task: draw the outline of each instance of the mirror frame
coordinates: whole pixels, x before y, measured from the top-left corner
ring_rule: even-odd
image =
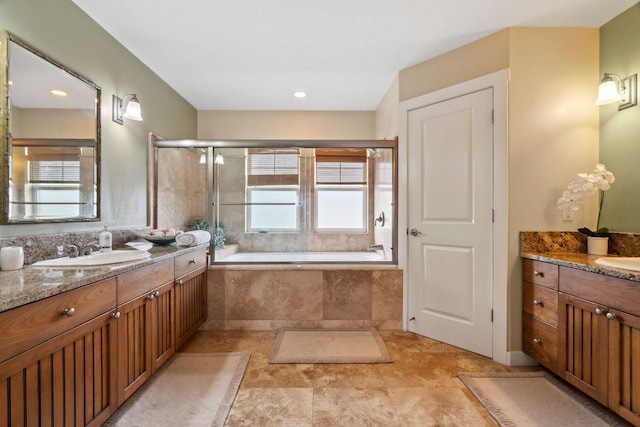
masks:
[[[90,80],[37,50],[9,32],[0,29],[0,160],[3,170],[0,174],[0,189],[4,189],[5,194],[0,197],[0,225],[17,224],[83,222],[95,222],[101,220],[101,88]],[[96,187],[95,201],[96,205],[96,216],[88,218],[73,217],[50,219],[35,219],[21,220],[9,219],[9,159],[13,150],[9,140],[9,65],[10,61],[9,54],[9,42],[14,43],[51,64],[62,71],[79,80],[96,91],[96,107],[95,121],[96,127],[95,150],[96,174],[94,183]]]

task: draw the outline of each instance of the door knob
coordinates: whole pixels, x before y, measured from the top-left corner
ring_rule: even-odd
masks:
[[[418,231],[418,230],[414,228],[409,231],[409,232],[411,235],[416,237],[422,235],[422,232]]]

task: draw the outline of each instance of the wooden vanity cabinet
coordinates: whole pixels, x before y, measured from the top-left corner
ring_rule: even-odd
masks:
[[[0,363],[0,425],[101,425],[117,408],[116,385],[116,341],[117,313],[113,311],[116,300],[116,279],[110,279],[8,311],[0,314],[0,321],[4,326],[0,347],[10,356]],[[31,341],[34,334],[39,342]],[[18,339],[21,333],[24,340]]]
[[[598,304],[569,295],[561,293],[559,299],[560,342],[561,342],[559,357],[561,373],[564,379],[585,393],[603,404],[607,404],[607,379],[608,321],[605,315],[607,308]]]
[[[528,259],[523,259],[523,350],[553,372],[558,372],[558,345],[559,341],[558,326],[558,266]]]
[[[168,260],[153,265],[135,270],[118,276],[118,311],[120,315],[118,322],[118,405],[124,403],[173,353],[175,349],[173,280],[174,276],[173,260]]]
[[[640,283],[609,276],[523,258],[523,350],[542,364],[579,389],[635,425],[640,425]],[[544,309],[558,310],[555,314]],[[555,345],[550,343],[556,336]]]
[[[176,332],[176,349],[180,348],[197,330],[206,321],[207,311],[207,257],[206,250],[186,254],[175,258],[175,270],[176,278],[175,282]]]
[[[567,374],[565,378],[570,382],[589,394],[635,425],[640,425],[640,283],[598,274],[562,267],[560,267],[560,288],[562,300],[560,318],[564,317],[563,310],[567,311],[567,341],[573,336],[582,337],[583,354],[590,347],[593,355],[591,361],[583,355],[581,365],[582,373],[575,373],[570,370],[571,359],[578,360],[575,356],[571,358],[571,343],[567,342],[567,357],[563,359]],[[590,366],[592,379],[585,375]],[[573,320],[570,316],[573,311]]]

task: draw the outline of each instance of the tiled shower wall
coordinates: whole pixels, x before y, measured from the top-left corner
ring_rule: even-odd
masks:
[[[269,270],[225,268],[209,270],[208,317],[204,329],[251,330],[272,330],[282,328],[353,328],[374,327],[378,329],[402,330],[402,270],[361,268],[355,269],[275,269]]]

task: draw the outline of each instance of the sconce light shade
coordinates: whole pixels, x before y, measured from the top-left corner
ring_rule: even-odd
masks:
[[[136,94],[126,94],[122,99],[113,94],[112,99],[112,120],[117,123],[123,125],[123,118],[139,121],[143,120],[141,113],[141,107]]]
[[[620,101],[621,98],[618,90],[618,86],[616,82],[605,72],[605,76],[602,80],[599,86],[598,95],[594,105],[604,105]]]
[[[218,165],[224,165],[224,158],[222,154],[218,153],[215,157],[214,163]]]
[[[637,73],[622,79],[617,74],[609,73],[605,73],[599,87],[597,100],[595,101],[595,105],[603,105],[618,102],[618,110],[622,110],[637,105],[637,94],[636,87]]]

